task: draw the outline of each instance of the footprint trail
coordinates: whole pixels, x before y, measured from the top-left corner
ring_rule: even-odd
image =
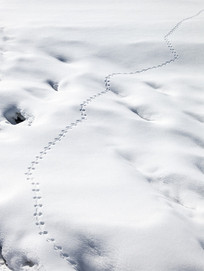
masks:
[[[31,162],[27,169],[25,173],[26,177],[26,181],[30,182],[32,187],[34,206],[35,211],[34,214],[36,226],[38,227],[39,233],[40,235],[45,237],[47,242],[49,242],[62,259],[67,262],[68,265],[75,269],[79,271],[79,268],[77,264],[57,241],[51,235],[47,228],[46,223],[43,218],[43,207],[42,196],[40,188],[40,183],[35,179],[34,174],[38,166],[42,159],[44,159],[51,149],[53,149],[57,143],[61,141],[71,130],[79,126],[79,124],[87,120],[87,108],[90,103],[95,100],[101,96],[106,94],[111,91],[111,78],[120,75],[131,75],[143,73],[149,70],[157,69],[165,66],[176,61],[179,57],[169,38],[179,27],[183,23],[200,15],[204,10],[204,8],[194,15],[186,18],[180,21],[164,36],[164,40],[171,53],[173,57],[157,65],[148,67],[143,69],[130,72],[122,72],[112,73],[106,76],[104,81],[105,85],[105,89],[89,97],[80,104],[80,114],[78,119],[71,123],[66,125],[53,140],[48,143]]]

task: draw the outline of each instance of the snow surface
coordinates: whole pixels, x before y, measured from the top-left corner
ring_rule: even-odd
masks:
[[[202,0],[110,0],[34,0],[0,0],[0,166],[0,270],[99,271],[204,271],[204,98],[203,85],[204,57],[203,44],[204,12],[200,12],[204,7]],[[113,73],[127,73],[135,71],[139,73],[106,76]]]

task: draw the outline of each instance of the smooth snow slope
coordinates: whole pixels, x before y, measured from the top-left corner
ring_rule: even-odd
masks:
[[[175,63],[175,52],[167,40],[167,47],[162,38],[182,19],[193,15],[203,8],[202,1],[120,1],[39,1],[8,1],[0,1],[1,35],[1,86],[0,91],[1,125],[0,138],[1,150],[0,233],[2,254],[11,270],[78,270],[82,271],[121,270],[159,270],[204,271],[204,204],[203,200],[204,190],[203,122],[203,81],[202,76],[204,55],[202,51],[203,43],[203,13],[182,23],[169,38],[180,57]],[[139,71],[153,66],[157,67],[135,75],[118,75],[111,78],[111,84],[106,80],[106,93],[103,80],[109,73]],[[17,125],[10,124],[6,119],[20,112],[27,120]],[[96,93],[107,94],[96,98]],[[93,97],[93,102],[87,101],[87,97]]]

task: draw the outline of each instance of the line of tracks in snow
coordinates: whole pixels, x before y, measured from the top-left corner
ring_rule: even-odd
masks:
[[[179,27],[183,23],[200,15],[204,10],[204,8],[194,15],[186,18],[178,22],[164,37],[164,39],[172,55],[172,57],[164,62],[160,63],[160,64],[131,72],[119,72],[110,74],[106,76],[104,81],[105,85],[105,89],[89,97],[80,104],[79,112],[80,110],[79,118],[73,122],[65,125],[65,126],[54,139],[49,142],[37,155],[31,162],[27,169],[25,173],[26,177],[26,181],[30,182],[32,187],[34,206],[35,211],[34,214],[36,226],[38,226],[39,234],[45,237],[47,241],[52,245],[54,250],[58,253],[60,257],[75,269],[79,271],[80,270],[76,262],[64,249],[55,239],[49,231],[47,227],[46,223],[43,218],[43,200],[40,187],[40,183],[35,178],[34,174],[38,167],[40,163],[48,154],[50,150],[54,148],[57,143],[61,141],[64,137],[70,133],[72,129],[79,127],[81,123],[86,121],[87,117],[87,108],[92,101],[107,93],[111,92],[111,78],[120,75],[134,75],[146,72],[150,70],[161,68],[167,65],[176,61],[179,57],[169,38]]]

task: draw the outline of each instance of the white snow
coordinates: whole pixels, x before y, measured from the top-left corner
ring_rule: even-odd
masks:
[[[203,51],[204,41],[203,29],[204,23],[203,0],[157,0],[111,0],[85,0],[0,0],[0,166],[0,270],[103,271],[204,271],[204,96],[203,87],[204,55]],[[107,76],[113,73],[128,73],[138,71],[138,73]],[[179,26],[171,33],[171,29],[180,22]],[[166,44],[164,37],[169,33]]]

